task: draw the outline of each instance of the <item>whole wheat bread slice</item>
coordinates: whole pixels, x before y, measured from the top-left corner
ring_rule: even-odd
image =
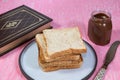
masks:
[[[78,54],[85,53],[86,51],[86,47],[81,37],[78,27],[75,27],[73,28],[56,29],[49,29],[43,30],[44,37],[46,44],[45,42],[46,46],[46,54],[47,52],[46,56],[50,56],[48,57],[53,58],[60,56],[62,56],[68,54]]]
[[[60,66],[62,67],[57,66],[45,67],[41,67],[43,71],[48,72],[49,72],[62,69],[68,69],[81,68],[79,67],[83,64],[79,65],[80,64],[76,65],[78,64],[74,65],[70,66],[72,65],[65,66]]]

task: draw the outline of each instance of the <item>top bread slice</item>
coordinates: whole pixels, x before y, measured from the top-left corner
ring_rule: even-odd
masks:
[[[81,37],[78,27],[74,27],[72,28],[56,29],[47,29],[43,30],[44,37],[46,44],[45,42],[46,46],[46,50],[47,56],[51,57],[52,58],[59,57],[57,56],[62,56],[68,54],[78,54],[85,53],[86,51],[86,47]]]
[[[66,55],[58,57],[52,58],[48,57],[46,51],[46,47],[44,38],[43,34],[37,34],[35,37],[38,47],[40,57],[41,55],[42,57],[43,62],[50,62],[55,61],[68,60],[79,60],[80,59],[80,55],[76,55],[70,54],[72,55]]]

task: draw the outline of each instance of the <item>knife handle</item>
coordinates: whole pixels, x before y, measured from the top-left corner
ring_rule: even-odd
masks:
[[[106,69],[105,68],[101,68],[100,70],[94,79],[95,80],[103,80],[104,75],[106,71]]]

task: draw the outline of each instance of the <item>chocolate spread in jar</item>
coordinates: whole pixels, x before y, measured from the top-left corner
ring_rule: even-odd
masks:
[[[97,12],[93,12],[88,24],[88,33],[89,39],[93,42],[98,45],[105,45],[109,43],[111,38],[112,26],[111,15],[109,13],[102,11],[95,11]]]

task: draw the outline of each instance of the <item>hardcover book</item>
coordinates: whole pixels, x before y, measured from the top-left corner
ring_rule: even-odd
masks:
[[[0,56],[11,50],[16,47],[25,42],[33,38],[34,38],[34,36],[38,33],[42,32],[43,29],[50,28],[50,23],[52,20],[52,19],[43,14],[40,13],[24,5],[23,5],[19,7],[9,11],[5,13],[0,15]]]

